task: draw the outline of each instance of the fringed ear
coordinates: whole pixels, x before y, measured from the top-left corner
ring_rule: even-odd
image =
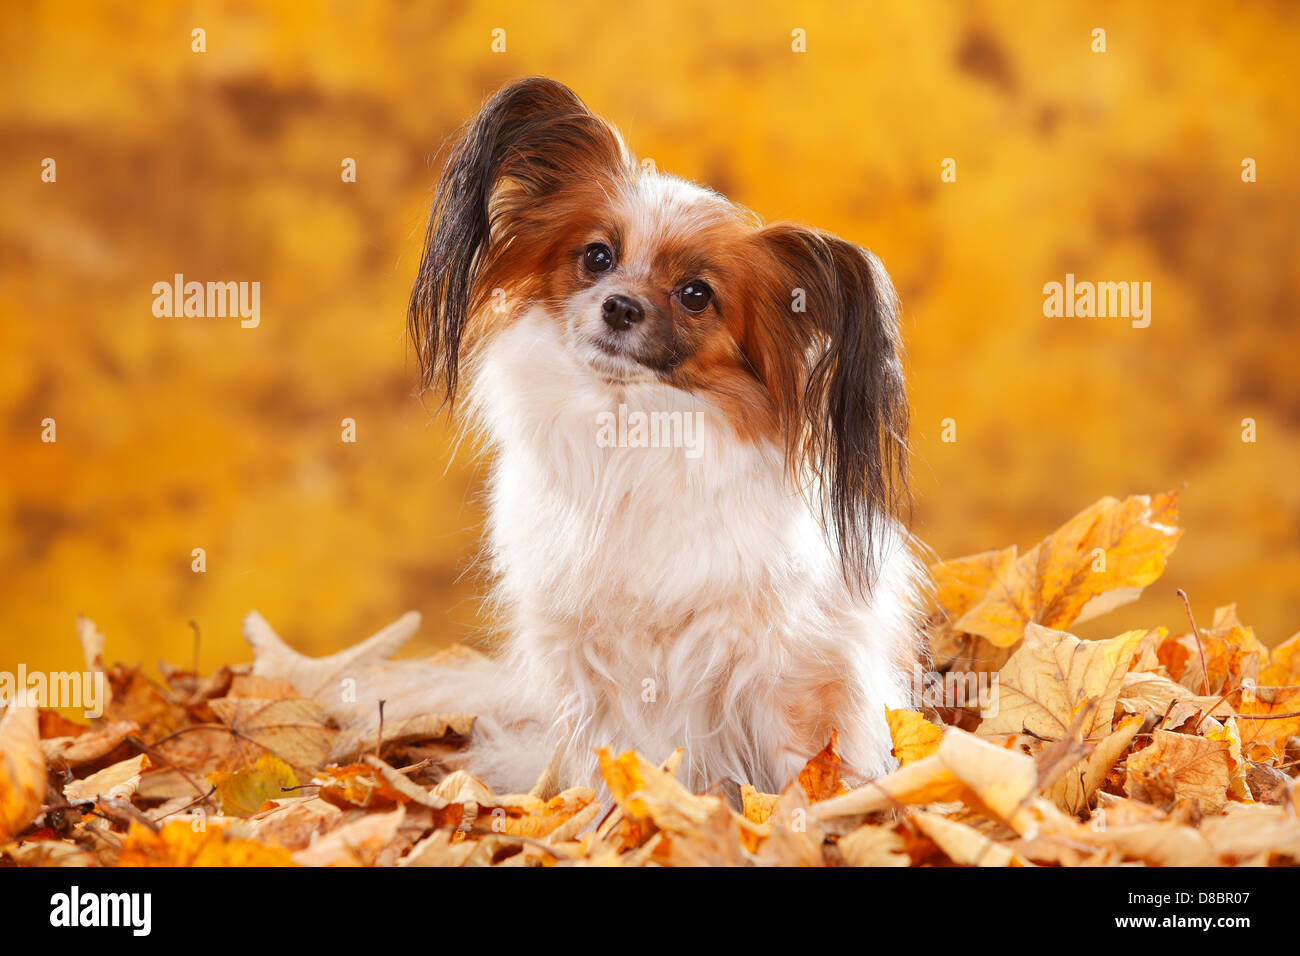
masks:
[[[814,481],[824,520],[837,545],[846,582],[857,588],[868,586],[879,566],[882,525],[899,506],[909,501],[907,456],[908,406],[904,386],[896,293],[880,261],[868,251],[827,233],[798,226],[778,224],[756,233],[779,280],[767,282],[767,299],[757,318],[766,323],[767,383],[782,418],[788,465],[797,481]]]
[[[421,364],[421,388],[438,387],[447,403],[454,403],[466,326],[492,295],[494,284],[480,280],[502,270],[500,259],[521,228],[545,226],[547,201],[573,183],[610,180],[630,163],[616,133],[563,84],[537,76],[513,82],[496,93],[467,126],[453,148],[436,187],[421,260],[408,311],[408,330]]]

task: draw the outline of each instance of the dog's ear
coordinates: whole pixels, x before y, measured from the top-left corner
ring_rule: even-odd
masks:
[[[882,523],[909,500],[907,451],[908,405],[904,386],[896,293],[884,268],[873,254],[831,234],[795,225],[779,224],[761,229],[754,235],[767,258],[763,273],[779,278],[767,280],[755,331],[764,360],[762,374],[778,410],[786,444],[787,464],[795,481],[815,487],[823,519],[838,549],[845,578],[853,587],[867,587],[879,566]]]
[[[521,235],[531,228],[538,237],[546,232],[548,208],[558,194],[575,183],[604,183],[628,169],[631,162],[615,130],[589,110],[569,88],[553,80],[535,77],[512,82],[494,94],[461,132],[435,188],[424,248],[408,311],[408,330],[420,361],[422,388],[439,387],[446,402],[454,402],[466,324],[493,294],[495,274],[509,273],[500,260],[503,252],[513,244],[512,256],[518,256]]]

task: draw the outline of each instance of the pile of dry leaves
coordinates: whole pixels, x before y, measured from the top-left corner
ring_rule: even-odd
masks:
[[[497,795],[463,771],[447,772],[445,759],[471,733],[473,718],[433,717],[391,727],[343,766],[327,762],[338,736],[318,704],[286,682],[255,676],[247,664],[204,676],[162,665],[163,684],[120,664],[106,670],[111,697],[103,717],[86,727],[36,707],[9,707],[0,720],[0,862],[24,865],[399,865],[714,864],[873,865],[1293,864],[1300,861],[1300,802],[1294,780],[1300,746],[1300,634],[1269,651],[1229,606],[1219,609],[1208,627],[1175,634],[1162,627],[1086,642],[1062,630],[1133,598],[1159,575],[1180,534],[1173,494],[1102,500],[1021,556],[1014,547],[935,565],[938,605],[930,627],[935,664],[976,689],[985,674],[986,705],[952,706],[887,712],[900,769],[850,790],[833,738],[781,795],[741,789],[741,808],[721,793],[692,794],[674,778],[680,751],[659,765],[636,753],[600,754],[608,795],[542,778],[530,794]],[[103,668],[103,639],[88,621],[79,623],[89,667]]]

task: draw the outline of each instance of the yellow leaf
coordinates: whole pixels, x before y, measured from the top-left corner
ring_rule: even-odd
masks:
[[[1082,641],[1072,635],[1031,624],[1026,628],[1024,642],[998,674],[990,694],[990,702],[977,732],[983,735],[1028,732],[1054,740],[1065,736],[1079,714],[1086,712],[1079,733],[1084,741],[1109,734],[1118,694],[1131,659],[1145,630],[1133,630],[1106,641]]]
[[[893,744],[892,752],[902,766],[936,753],[945,731],[929,721],[921,714],[908,710],[894,710],[886,708],[886,717]]]
[[[1032,828],[1025,809],[1036,788],[1037,773],[1034,761],[1028,755],[999,747],[956,728],[948,728],[936,754],[916,761],[864,786],[812,806],[810,814],[821,819],[855,815],[895,808],[899,805],[916,805],[960,800],[979,812],[1017,828]]]
[[[258,813],[266,802],[286,798],[285,788],[297,787],[298,781],[292,768],[273,754],[263,753],[252,767],[232,773],[216,772],[209,775],[209,780],[218,790],[221,796],[222,813],[229,816],[247,817]]]
[[[1136,598],[1143,588],[1159,577],[1182,532],[1177,526],[1176,493],[1133,496],[1123,501],[1106,497],[1079,514],[1014,562],[1006,562],[1001,551],[962,560],[957,572],[951,574],[938,567],[942,593],[958,604],[973,603],[950,625],[953,631],[980,636],[997,646],[1008,647],[1018,642],[1030,622],[1058,629],[1089,619]],[[994,570],[997,576],[978,602],[970,602],[969,590],[982,582],[979,573]]]
[[[1268,662],[1259,675],[1259,684],[1271,686],[1282,686],[1300,684],[1300,632],[1297,633],[1282,643],[1274,647],[1268,657]]]
[[[1062,810],[1068,813],[1078,815],[1090,808],[1097,792],[1104,782],[1107,775],[1127,749],[1143,723],[1141,716],[1130,716],[1121,722],[1120,727],[1103,739],[1086,759],[1058,779],[1048,792],[1049,798]]]
[[[46,789],[46,769],[40,741],[37,707],[10,703],[0,721],[0,839],[6,839],[24,831],[35,818],[43,805]]]
[[[916,826],[955,863],[964,866],[997,867],[1033,865],[1028,864],[1007,848],[991,840],[971,827],[934,813],[923,811],[915,811],[909,816]]]
[[[1236,707],[1243,746],[1251,758],[1260,761],[1278,758],[1285,754],[1288,738],[1300,734],[1300,686],[1276,687],[1263,686],[1247,687],[1243,691]]]
[[[184,820],[175,820],[165,824],[160,833],[156,834],[138,824],[132,824],[119,857],[119,866],[163,866],[168,867],[209,866],[233,867],[256,866],[292,866],[291,855],[281,847],[228,837],[220,826],[212,826],[196,831],[191,823]]]
[[[744,784],[741,788],[743,815],[747,820],[756,824],[761,824],[767,821],[780,799],[780,795],[762,793],[749,784]]]

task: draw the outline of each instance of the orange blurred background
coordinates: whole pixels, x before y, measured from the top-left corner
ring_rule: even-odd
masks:
[[[452,461],[448,429],[418,397],[403,321],[440,144],[504,80],[537,72],[565,81],[662,168],[715,187],[770,219],[805,220],[875,249],[903,296],[914,419],[916,530],[941,558],[1038,539],[1097,498],[1182,485],[1185,535],[1164,576],[1141,601],[1083,629],[1091,637],[1142,624],[1184,625],[1174,588],[1187,588],[1203,622],[1230,600],[1270,645],[1300,628],[1300,412],[1296,304],[1300,297],[1300,157],[1296,149],[1300,13],[1293,3],[1182,3],[1163,12],[1131,3],[754,3],[728,10],[679,1],[643,5],[572,0],[562,3],[22,4],[7,8],[1,44],[0,283],[0,669],[78,667],[74,615],[88,614],[108,636],[110,658],[189,663],[192,619],[202,628],[201,666],[248,659],[238,625],[253,607],[296,645],[319,654],[358,640],[412,607],[425,615],[421,649],[484,634],[476,571],[482,468],[464,451]],[[1118,318],[1044,318],[1042,286],[1070,272],[1080,279],[1152,282],[1152,325],[1141,330]],[[235,319],[155,318],[152,285],[179,273],[193,280],[261,282],[261,325],[244,330]],[[341,442],[342,419],[356,419],[357,443]],[[207,572],[191,571],[191,549],[206,549]],[[56,419],[57,443],[40,441],[44,418]],[[1243,158],[1257,161],[1258,182],[1242,182]],[[943,419],[955,419],[957,442],[940,441]],[[944,158],[956,159],[956,182],[940,181]],[[192,52],[192,29],[206,30],[206,52]],[[341,180],[344,158],[356,159],[356,183]],[[1240,440],[1246,417],[1256,420],[1257,442]],[[806,53],[792,52],[792,30],[806,31]],[[56,160],[56,182],[41,181],[44,158]],[[1106,30],[1106,52],[1092,52],[1094,28]]]

